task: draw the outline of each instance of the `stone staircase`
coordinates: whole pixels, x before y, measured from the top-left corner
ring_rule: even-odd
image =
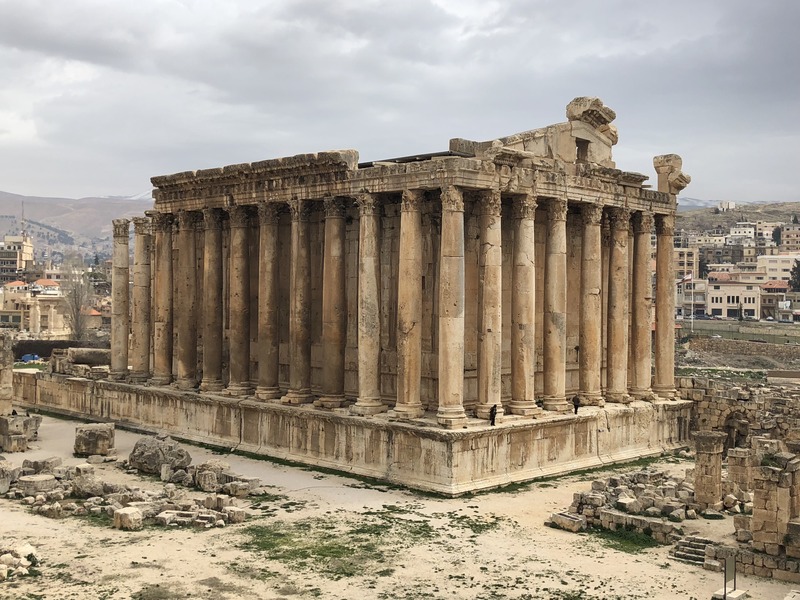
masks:
[[[669,550],[669,557],[678,560],[698,565],[702,567],[705,561],[705,550],[706,546],[713,543],[711,540],[696,536],[688,536],[678,540],[673,548]]]

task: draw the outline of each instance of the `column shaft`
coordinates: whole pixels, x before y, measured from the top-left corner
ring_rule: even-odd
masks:
[[[464,203],[461,191],[452,185],[443,190],[441,195],[442,213],[440,256],[438,380],[439,402],[436,420],[443,426],[449,428],[462,427],[467,422],[463,404],[464,374],[464,339],[465,325],[464,321],[465,295],[464,236]]]
[[[653,217],[652,213],[638,212],[634,221],[634,242],[632,306],[631,357],[633,361],[632,369],[633,379],[630,392],[638,399],[649,400],[655,399],[651,390],[651,317],[652,291],[650,261],[651,249],[651,235],[653,228]]]
[[[532,194],[516,198],[513,208],[514,235],[511,309],[512,313],[511,350],[511,363],[512,397],[509,407],[511,413],[519,415],[535,415],[540,412],[535,402],[534,388],[536,360],[535,350],[535,213],[537,205]]]
[[[656,262],[656,285],[655,370],[653,391],[663,398],[674,398],[676,393],[674,381],[674,353],[675,349],[674,326],[675,280],[673,258],[674,236],[674,215],[657,215],[656,220],[657,241]]]
[[[223,269],[222,246],[222,230],[223,210],[214,208],[203,209],[204,223],[203,300],[204,304],[203,357],[203,373],[200,389],[206,391],[221,391],[224,387],[222,376],[223,326]]]
[[[611,239],[609,277],[608,322],[607,365],[607,381],[606,400],[610,402],[625,403],[631,400],[627,393],[628,327],[629,299],[628,288],[628,245],[630,213],[628,209],[614,208],[609,211],[611,226]]]
[[[251,221],[251,208],[244,206],[235,206],[230,209],[230,288],[229,311],[230,335],[229,382],[226,391],[232,395],[247,395],[253,392],[250,380],[250,255],[249,232]]]
[[[398,291],[397,336],[397,397],[394,413],[398,416],[406,418],[417,418],[424,413],[420,395],[421,374],[422,270],[422,249],[420,204],[424,194],[416,189],[403,191],[400,224]]]
[[[581,404],[602,406],[604,402],[601,390],[602,346],[602,239],[601,230],[602,206],[594,204],[584,204],[582,208],[583,224],[582,244],[579,355]]]
[[[179,268],[175,315],[177,334],[177,386],[182,389],[193,389],[197,383],[197,295],[196,272],[197,265],[196,246],[196,231],[200,218],[200,212],[181,210],[178,215],[179,224],[178,237]]]
[[[344,382],[347,306],[346,302],[345,249],[345,205],[344,198],[325,199],[325,234],[323,262],[322,325],[322,340],[324,360],[322,367],[322,397],[316,402],[319,406],[330,408],[340,407],[344,400]]]
[[[261,202],[258,207],[260,228],[259,239],[259,288],[258,337],[258,361],[259,375],[256,395],[263,400],[275,400],[280,397],[279,382],[279,339],[278,318],[279,296],[279,249],[278,240],[280,204]]]
[[[172,380],[173,350],[173,257],[172,238],[173,218],[171,214],[155,213],[152,217],[155,234],[155,270],[154,313],[155,319],[153,335],[153,343],[154,347],[153,358],[154,365],[151,383],[155,385],[168,385]]]
[[[303,200],[295,200],[290,203],[292,218],[291,243],[290,302],[289,328],[290,340],[290,374],[289,389],[283,401],[292,404],[312,403],[311,384],[311,349],[310,316],[311,305],[310,264],[310,248],[309,225],[311,206],[310,202]]]
[[[549,411],[568,412],[570,408],[565,399],[566,366],[566,234],[567,200],[555,199],[550,201],[548,209],[548,229],[545,254],[545,277],[543,331],[544,408]]]
[[[373,194],[362,194],[356,198],[359,208],[359,252],[358,305],[358,399],[350,411],[356,414],[374,414],[385,411],[385,407],[381,401],[381,358],[380,338],[381,334],[380,293],[380,205]]]
[[[119,380],[126,377],[128,370],[128,337],[130,325],[129,308],[129,219],[115,219],[113,223],[112,290],[111,364],[110,373],[111,378]]]
[[[501,398],[502,340],[502,241],[501,218],[501,195],[499,190],[484,192],[481,199],[480,222],[478,324],[478,403],[476,409],[476,417],[488,419],[493,405],[498,416],[503,414]]]
[[[146,217],[133,218],[135,235],[134,258],[132,325],[131,360],[132,371],[130,375],[130,381],[141,383],[147,380],[150,375],[150,342],[151,320],[151,258],[152,236],[150,219]]]

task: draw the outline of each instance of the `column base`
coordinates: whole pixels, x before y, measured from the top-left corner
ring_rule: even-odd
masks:
[[[280,388],[276,387],[268,387],[258,386],[255,391],[255,395],[259,400],[266,401],[275,401],[280,400],[281,396]]]
[[[425,413],[425,409],[421,404],[396,404],[394,408],[388,412],[388,416],[400,419],[416,419],[422,417]]]
[[[233,396],[247,396],[253,394],[253,387],[247,383],[234,383],[228,385],[225,389],[226,394]]]
[[[475,410],[475,416],[478,418],[488,420],[490,419],[490,412],[493,406],[497,406],[496,417],[500,417],[504,415],[504,409],[501,403],[498,402],[497,404],[480,404],[476,405]]]
[[[285,396],[280,399],[282,404],[298,405],[312,403],[315,398],[308,389],[304,390],[292,390],[290,389]]]
[[[142,385],[146,384],[149,379],[149,373],[145,372],[141,372],[135,373],[131,372],[128,377],[129,382],[133,384]]]
[[[117,371],[115,372],[113,371],[109,373],[109,379],[115,381],[124,381],[128,375],[128,371]]]
[[[654,402],[658,400],[657,396],[652,390],[648,389],[633,389],[628,390],[635,400],[639,401]]]
[[[452,407],[439,408],[436,418],[438,423],[445,428],[449,429],[453,429],[466,427],[467,419],[465,412],[462,406]]]
[[[678,393],[674,386],[653,386],[652,390],[657,396],[663,400],[676,400]]]
[[[197,384],[196,380],[192,379],[182,379],[178,378],[174,383],[175,387],[181,390],[190,390],[192,391],[196,389]]]
[[[580,406],[592,406],[603,407],[605,404],[605,400],[600,392],[578,392],[580,399]]]
[[[345,395],[337,395],[333,396],[329,395],[325,395],[320,397],[313,402],[314,406],[322,408],[340,408],[345,401]]]
[[[543,397],[543,407],[546,412],[567,413],[573,412],[574,408],[571,404],[567,402],[566,397],[562,396],[557,397]]]
[[[221,391],[225,389],[225,387],[221,380],[202,380],[199,387],[200,391],[211,392],[217,392]]]
[[[627,404],[632,402],[634,398],[624,392],[607,392],[605,398],[607,403]]]
[[[169,386],[172,382],[172,378],[165,376],[157,376],[159,377],[153,376],[149,381],[149,385],[154,386]]]
[[[350,407],[350,413],[355,415],[364,416],[368,416],[378,414],[386,411],[387,407],[380,401],[380,398],[358,398],[355,404]]]
[[[532,400],[517,400],[519,401],[512,400],[509,405],[509,412],[514,415],[527,416],[535,418],[542,414],[542,409]]]

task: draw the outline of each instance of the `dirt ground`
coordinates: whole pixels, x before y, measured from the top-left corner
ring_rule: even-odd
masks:
[[[143,599],[201,598],[214,599],[420,599],[424,598],[515,599],[555,598],[564,600],[709,598],[722,584],[722,575],[668,559],[668,547],[617,549],[596,534],[574,534],[548,528],[543,523],[552,512],[567,508],[574,492],[589,490],[589,482],[604,473],[592,472],[456,499],[444,499],[307,469],[231,455],[216,455],[200,447],[186,446],[197,464],[213,456],[228,461],[236,472],[260,477],[270,487],[267,494],[241,503],[254,513],[244,524],[209,530],[148,527],[138,532],[122,532],[88,518],[72,517],[56,520],[33,514],[19,502],[0,498],[0,548],[26,541],[38,548],[39,575],[0,583],[0,598]],[[62,456],[66,465],[84,461],[71,456],[75,422],[45,417],[36,447],[23,454],[5,455],[15,465],[26,459]],[[783,599],[792,585],[739,575],[739,588],[750,590],[750,598]],[[685,531],[722,539],[732,539],[733,523],[731,517],[721,521],[686,521]],[[155,479],[128,475],[111,463],[96,466],[97,473],[106,479],[155,490],[164,484]],[[117,430],[118,456],[126,458],[139,435]],[[672,458],[658,464],[680,474],[693,463]]]

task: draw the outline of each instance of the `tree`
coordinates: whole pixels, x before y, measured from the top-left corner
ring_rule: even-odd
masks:
[[[700,257],[698,261],[698,265],[699,277],[700,279],[704,279],[708,276],[709,270],[708,263],[705,257]]]
[[[86,338],[88,318],[86,313],[92,298],[92,286],[85,272],[83,261],[77,256],[71,256],[62,263],[63,278],[62,291],[66,307],[65,314],[65,319],[72,331],[72,337],[76,340],[82,340]]]
[[[800,224],[800,222],[798,219],[797,215],[793,215],[792,218],[792,224]]]
[[[796,292],[800,291],[800,260],[795,260],[795,261],[790,273],[789,285],[792,291]]]
[[[776,246],[780,246],[781,244],[781,240],[782,230],[780,226],[778,226],[773,229],[772,236],[772,238]]]

